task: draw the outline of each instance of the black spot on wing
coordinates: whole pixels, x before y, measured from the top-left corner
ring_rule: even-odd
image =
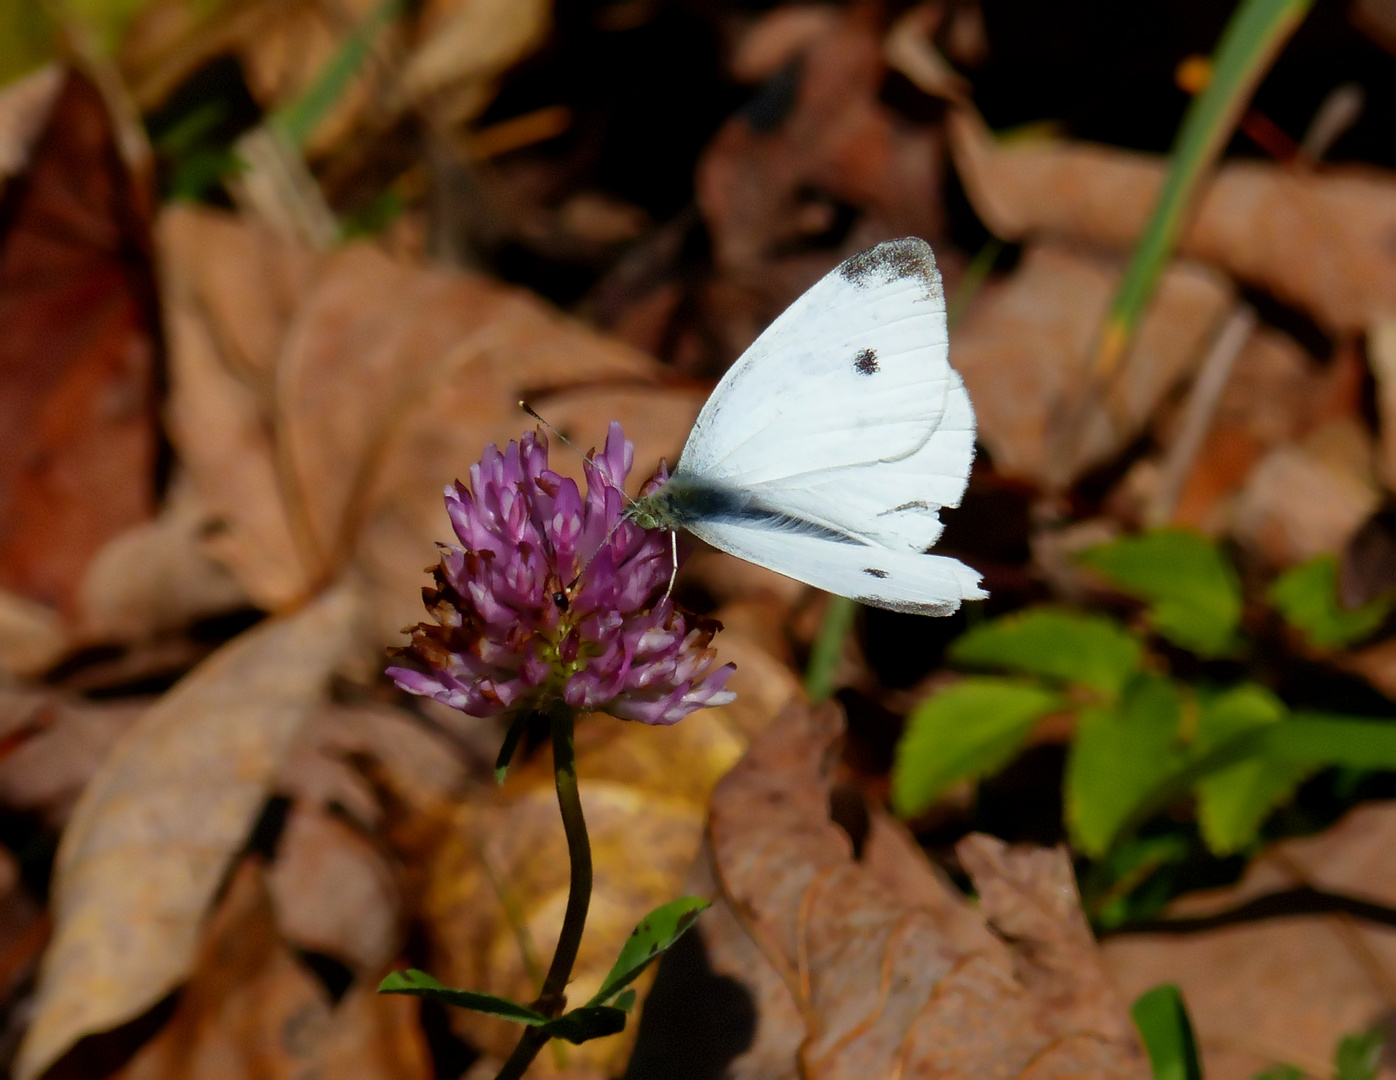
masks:
[[[839,266],[838,272],[846,281],[860,288],[870,288],[909,278],[915,278],[924,286],[926,299],[943,303],[943,289],[932,250],[926,242],[918,238],[905,238],[880,244],[869,250],[853,256]]]
[[[879,369],[875,351],[869,348],[864,348],[857,353],[854,359],[853,366],[856,372],[863,375],[870,375],[876,373]]]
[[[884,579],[888,577],[890,573],[881,569],[868,567],[863,569],[863,572],[875,578]]]

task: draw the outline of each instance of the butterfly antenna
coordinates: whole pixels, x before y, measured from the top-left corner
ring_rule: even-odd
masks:
[[[588,456],[563,433],[544,418],[530,405],[525,400],[518,400],[519,407],[558,438],[563,443],[585,458]],[[620,485],[613,485],[631,507],[638,505],[637,500],[633,499]]]

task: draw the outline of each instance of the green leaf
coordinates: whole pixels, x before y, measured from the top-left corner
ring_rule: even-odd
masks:
[[[1136,1000],[1130,1011],[1149,1055],[1154,1080],[1201,1080],[1201,1069],[1192,1028],[1179,988],[1170,984],[1164,984],[1147,991]]]
[[[1210,772],[1196,782],[1197,813],[1203,839],[1214,853],[1222,856],[1239,850],[1251,841],[1271,811],[1290,797],[1296,786],[1316,768],[1312,764],[1272,758],[1261,755]],[[1203,755],[1247,732],[1286,720],[1286,707],[1266,689],[1252,684],[1243,684],[1201,704],[1194,748]]]
[[[627,989],[615,997],[612,1003],[613,1007],[619,1009],[627,1014],[632,1011],[637,999],[637,995],[635,989]]]
[[[1006,679],[982,677],[968,678],[945,689],[919,704],[911,713],[905,733],[898,744],[891,779],[891,802],[896,812],[904,816],[917,813],[929,806],[948,785],[965,778],[976,778],[994,772],[1010,758],[1039,718],[1064,706],[1066,700],[1059,694],[1028,683]]]
[[[1241,736],[1240,740],[1256,739],[1258,744],[1253,751],[1279,759],[1318,766],[1339,766],[1396,771],[1396,721],[1314,713],[1295,713],[1289,721]]]
[[[1321,649],[1337,648],[1368,636],[1385,620],[1391,609],[1390,598],[1380,598],[1354,610],[1343,609],[1338,597],[1338,564],[1334,557],[1325,555],[1293,567],[1277,578],[1268,591],[1267,598],[1289,624],[1302,633],[1310,644]]]
[[[1159,530],[1123,539],[1088,550],[1078,557],[1082,563],[1095,569],[1123,591],[1148,602],[1148,619],[1154,630],[1169,641],[1206,657],[1221,655],[1233,644],[1243,602],[1240,584],[1233,567],[1215,544],[1199,535],[1181,530]]]
[[[1005,668],[1089,687],[1109,697],[1117,696],[1130,676],[1140,669],[1144,648],[1137,637],[1109,618],[1042,606],[975,627],[959,638],[948,650],[951,660],[965,665]]]
[[[1334,1066],[1334,1080],[1374,1080],[1386,1040],[1385,1026],[1380,1024],[1364,1032],[1346,1036],[1340,1040],[1335,1053]]]
[[[1297,1067],[1287,1064],[1277,1064],[1254,1074],[1253,1080],[1305,1080],[1305,1073]]]
[[[550,1037],[561,1038],[576,1044],[618,1033],[624,1030],[628,1013],[619,1007],[587,1005],[571,1011],[543,1025],[541,1030]]]
[[[1103,375],[1111,374],[1125,353],[1140,318],[1177,243],[1199,184],[1204,180],[1245,109],[1253,91],[1285,41],[1302,20],[1314,0],[1244,0],[1234,9],[1213,55],[1212,76],[1206,88],[1190,103],[1171,150],[1169,169],[1148,224],[1135,247],[1129,265],[1105,320],[1095,369]]]
[[[642,919],[625,943],[616,961],[599,990],[586,1005],[597,1006],[610,1002],[654,960],[677,941],[694,923],[700,913],[711,904],[702,897],[688,896],[670,902],[655,909]]]
[[[1132,680],[1118,705],[1088,707],[1079,712],[1076,734],[1069,752],[1065,782],[1068,825],[1077,848],[1096,858],[1104,854],[1127,824],[1133,821],[1169,779],[1186,767],[1188,756],[1180,737],[1181,703],[1178,689],[1165,677],[1144,673]]]
[[[427,973],[414,969],[389,973],[380,984],[377,992],[403,994],[421,997],[534,1026],[550,1024],[549,1018],[524,1005],[494,995],[446,987]]]

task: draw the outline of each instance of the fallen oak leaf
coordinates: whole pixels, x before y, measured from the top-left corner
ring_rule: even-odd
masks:
[[[972,916],[967,904],[929,874],[921,876],[927,900],[912,903],[890,891],[852,859],[848,839],[828,818],[827,758],[841,727],[837,710],[790,707],[713,793],[709,833],[714,870],[722,893],[716,908],[731,912],[725,931],[739,926],[788,989],[805,1029],[789,1073],[824,1080],[882,1075],[955,1077],[1100,1075],[1146,1077],[1143,1055],[1119,1003],[1100,993],[1103,981],[1072,887],[1068,861],[1062,853],[1034,852],[1021,861],[984,839],[970,856],[992,891],[1005,875],[1036,900],[1021,911],[1002,903],[998,911],[1012,929],[1030,933],[1023,957]],[[1033,953],[1045,948],[1073,961],[1034,967]],[[1052,901],[1043,904],[1035,877],[1046,879]],[[770,1056],[762,1035],[748,1054]],[[738,1057],[732,1074],[753,1076]],[[789,1026],[772,1034],[789,1045]],[[947,919],[943,913],[948,906],[965,910]],[[731,976],[746,980],[749,972],[728,969]],[[705,940],[712,924],[699,924]],[[724,941],[718,951],[734,955]]]
[[[54,940],[44,960],[33,1020],[18,1055],[14,1074],[22,1080],[37,1078],[85,1036],[110,1029],[145,1012],[190,974],[197,950],[200,924],[234,853],[244,844],[269,786],[304,720],[323,697],[329,675],[350,649],[359,600],[351,588],[338,587],[295,614],[262,625],[230,642],[187,676],[145,714],[111,751],[86,789],[64,835],[54,867]]]

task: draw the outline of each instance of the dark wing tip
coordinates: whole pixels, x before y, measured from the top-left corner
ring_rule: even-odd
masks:
[[[838,272],[847,282],[860,287],[873,287],[908,278],[916,278],[924,286],[927,299],[943,303],[943,289],[932,249],[924,240],[915,236],[885,242],[849,258],[838,267]]]

